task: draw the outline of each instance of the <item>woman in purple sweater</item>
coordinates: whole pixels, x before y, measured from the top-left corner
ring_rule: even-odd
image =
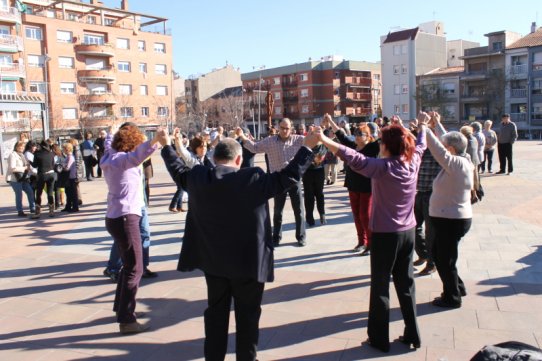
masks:
[[[371,284],[368,326],[368,344],[384,352],[388,352],[390,347],[389,338],[389,282],[392,275],[405,324],[404,334],[398,340],[419,349],[421,343],[416,317],[415,287],[413,275],[412,257],[414,248],[416,222],[413,211],[416,189],[416,181],[422,155],[426,147],[425,131],[419,131],[417,140],[401,125],[391,125],[382,129],[380,145],[380,158],[371,158],[332,141],[320,132],[321,140],[327,148],[338,156],[354,171],[371,178],[373,203],[371,211],[369,227],[372,231],[371,254]],[[426,122],[429,117],[424,113],[419,116]]]
[[[121,334],[138,333],[148,329],[148,325],[138,323],[135,315],[136,295],[143,272],[143,266],[142,247],[139,222],[143,205],[142,162],[151,155],[158,147],[159,136],[164,132],[159,130],[156,137],[150,141],[144,142],[144,135],[134,123],[124,123],[117,132],[108,134],[105,141],[105,153],[100,161],[100,166],[103,171],[108,188],[107,200],[106,227],[120,253],[123,265],[119,276],[113,309],[117,314]]]

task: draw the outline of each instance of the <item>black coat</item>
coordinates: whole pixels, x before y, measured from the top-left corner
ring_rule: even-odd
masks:
[[[183,242],[178,265],[178,271],[190,271],[194,269],[200,269],[206,273],[217,276],[229,278],[252,278],[259,282],[274,281],[273,264],[273,245],[268,200],[276,195],[284,192],[300,180],[302,175],[314,158],[311,150],[302,146],[288,166],[281,171],[269,174],[257,167],[238,169],[222,165],[212,168],[199,165],[189,170],[170,146],[165,146],[161,153],[170,174],[176,183],[181,185],[189,194],[189,203]]]

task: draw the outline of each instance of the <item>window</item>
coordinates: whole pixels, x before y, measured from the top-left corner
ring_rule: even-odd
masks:
[[[149,107],[141,107],[141,116],[144,117],[148,117],[149,115]]]
[[[403,54],[407,54],[408,52],[408,46],[405,44],[404,43],[401,47],[401,53]]]
[[[67,43],[71,43],[72,41],[72,32],[68,31],[57,30],[57,41],[60,42]]]
[[[380,74],[373,74],[373,79],[376,80],[380,80]]]
[[[43,57],[39,55],[28,55],[27,59],[28,61],[28,66],[33,67],[43,67],[44,63],[43,61]]]
[[[395,75],[399,74],[399,65],[394,65],[393,68],[393,74]]]
[[[308,89],[301,89],[300,94],[301,97],[304,98],[308,97],[309,95]]]
[[[401,106],[402,110],[401,108],[403,114],[408,114],[408,110],[409,108],[408,104],[402,104]]]
[[[115,22],[115,20],[111,18],[104,18],[104,25],[107,26],[113,26]]]
[[[129,117],[133,117],[133,108],[131,107],[121,107],[120,110],[120,116],[125,118]]]
[[[275,77],[273,80],[275,85],[280,85],[280,77]]]
[[[147,64],[145,63],[139,63],[139,72],[142,73],[147,73]]]
[[[309,111],[309,106],[307,105],[302,105],[301,110],[302,113],[308,113]]]
[[[542,69],[542,52],[535,52],[534,54],[533,52],[532,71],[541,71]]]
[[[281,107],[275,107],[274,111],[275,115],[280,115],[282,114],[281,109]]]
[[[87,24],[96,24],[96,17],[94,16],[87,16],[86,20]]]
[[[87,88],[89,93],[92,94],[104,94],[108,92],[108,90],[106,84],[100,83],[87,83]]]
[[[304,73],[300,74],[300,81],[308,81],[308,75],[307,73]]]
[[[402,94],[408,94],[408,85],[404,84],[402,84],[401,89]]]
[[[455,118],[456,114],[456,107],[453,105],[448,105],[444,107],[445,113],[444,111],[445,118]]]
[[[443,83],[442,86],[443,92],[444,94],[448,94],[450,95],[455,93],[455,84],[453,83]]]
[[[45,94],[46,90],[45,83],[43,82],[31,82],[29,85],[29,92],[34,93],[38,93]]]
[[[394,105],[394,114],[399,114],[400,112],[400,106],[398,105]]]
[[[78,21],[78,17],[77,14],[73,13],[67,13],[66,15],[66,19],[70,21]]]
[[[163,43],[154,43],[154,51],[157,53],[165,53],[165,44]]]
[[[105,43],[105,39],[103,35],[95,34],[84,34],[83,39],[83,44],[91,44],[102,45]]]
[[[59,57],[58,60],[59,64],[59,68],[74,68],[74,58],[70,57]]]
[[[141,51],[145,51],[146,49],[146,45],[145,41],[141,40],[138,40],[138,50]]]
[[[156,95],[160,96],[164,96],[168,94],[167,86],[156,86]]]
[[[140,95],[148,95],[148,86],[146,85],[140,85]]]
[[[89,113],[90,117],[95,118],[107,117],[108,112],[106,107],[99,107],[95,106],[89,108]]]
[[[2,93],[11,94],[17,93],[16,92],[16,82],[7,81],[3,81],[0,85],[0,89]]]
[[[158,107],[157,111],[157,115],[160,117],[163,117],[168,116],[169,112],[169,111],[168,107]]]
[[[117,64],[117,68],[119,72],[130,72],[131,70],[130,62],[119,61]]]
[[[0,35],[10,35],[10,28],[9,26],[1,25],[0,26]]]
[[[63,119],[77,119],[77,109],[75,108],[63,108]]]
[[[400,94],[400,86],[399,84],[395,84],[394,87],[394,94]]]
[[[116,43],[116,47],[119,49],[128,49],[130,48],[129,43],[129,39],[123,38],[117,38]]]
[[[156,64],[155,67],[155,73],[161,75],[165,75],[167,74],[167,70],[166,65],[162,64]]]
[[[128,84],[119,84],[119,94],[122,95],[131,95],[132,93],[132,86]]]
[[[101,70],[105,68],[105,62],[103,59],[95,58],[88,58],[88,56],[85,60],[85,69],[92,70]]]
[[[503,50],[503,43],[501,42],[494,42],[492,45],[493,51],[499,51]]]
[[[35,27],[31,27],[27,26],[25,30],[25,34],[27,39],[40,40],[42,40],[42,32],[41,28]]]
[[[401,73],[403,74],[407,74],[407,68],[406,64],[401,64]]]
[[[61,94],[75,94],[76,90],[76,86],[75,83],[65,82],[61,82],[60,85],[60,90]]]
[[[401,50],[401,46],[399,45],[394,45],[393,48],[393,55],[400,55]]]
[[[3,64],[12,64],[13,62],[13,56],[9,54],[0,54],[0,67]]]
[[[281,96],[280,92],[274,92],[274,99],[276,100],[280,100],[281,98]]]

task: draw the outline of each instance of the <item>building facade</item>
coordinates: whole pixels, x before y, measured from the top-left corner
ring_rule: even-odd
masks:
[[[174,107],[172,60],[172,42],[166,26],[167,19],[129,11],[128,0],[121,0],[119,8],[107,8],[100,1],[92,0],[86,2],[69,0],[26,0],[22,1],[0,0],[2,7],[0,14],[0,61],[10,66],[2,65],[2,93],[17,96],[33,96],[43,101],[43,116],[32,110],[30,114],[22,108],[2,113],[4,133],[17,132],[23,129],[7,126],[5,119],[28,118],[33,119],[44,118],[51,136],[73,135],[85,130],[95,130],[106,127],[116,122],[131,121],[151,130],[157,126],[170,124]],[[21,26],[10,26],[5,20],[9,15],[14,16]],[[6,54],[4,45],[11,45],[13,51]]]
[[[381,79],[380,64],[361,61],[348,61],[336,56],[324,57],[319,61],[311,61],[269,69],[264,69],[242,74],[243,87],[246,92],[248,109],[254,120],[268,120],[265,98],[268,92],[272,95],[273,105],[271,117],[275,122],[285,117],[289,118],[296,124],[318,123],[325,113],[331,114],[335,117],[342,117],[352,122],[368,121],[381,110]]]
[[[536,24],[533,23],[531,33],[511,44],[506,48],[505,57],[505,63],[508,76],[508,86],[506,87],[505,108],[505,112],[511,114],[512,121],[516,123],[520,135],[529,138],[542,139],[542,28],[536,29]]]
[[[447,47],[444,26],[441,22],[434,21],[421,24],[415,28],[393,32],[381,37],[382,84],[383,90],[383,115],[387,116],[398,115],[404,120],[416,118],[416,76],[424,74],[435,69],[447,67]]]

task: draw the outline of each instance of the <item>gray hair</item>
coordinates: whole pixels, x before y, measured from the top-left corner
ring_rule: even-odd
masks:
[[[493,124],[492,120],[489,120],[489,119],[484,122],[484,127],[488,127],[489,125],[489,127]]]
[[[467,139],[461,132],[455,131],[450,131],[442,136],[442,143],[446,146],[450,146],[455,149],[457,155],[461,155],[465,153],[467,146]]]
[[[474,131],[474,132],[478,132],[482,130],[482,124],[476,121],[474,123],[473,121],[470,125]]]
[[[238,141],[231,138],[226,138],[217,144],[214,150],[213,157],[215,161],[229,161],[234,160],[237,156],[242,155],[242,148]]]

